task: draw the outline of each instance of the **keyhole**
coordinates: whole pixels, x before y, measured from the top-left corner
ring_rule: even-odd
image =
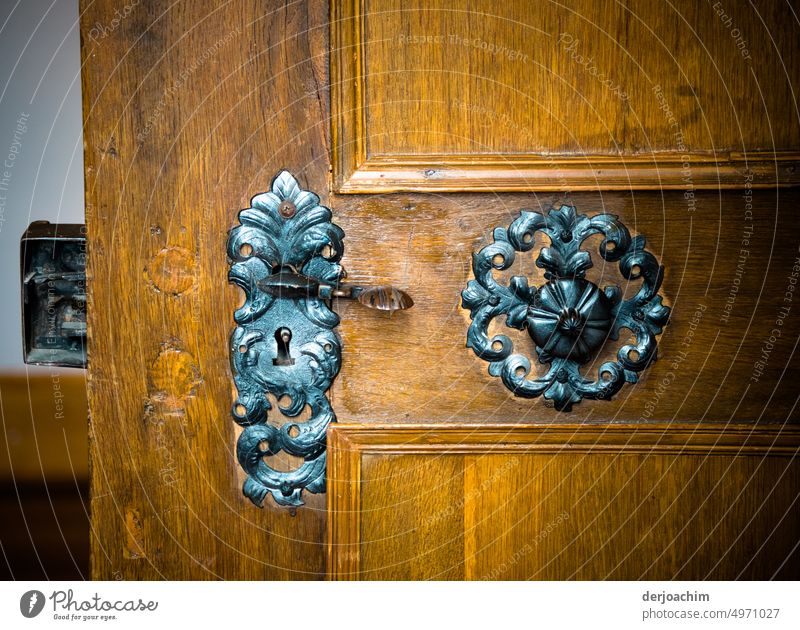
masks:
[[[289,347],[292,336],[291,330],[285,327],[283,327],[276,330],[275,337],[277,344],[277,357],[273,359],[273,365],[278,366],[285,366],[294,365],[295,361],[290,355]]]

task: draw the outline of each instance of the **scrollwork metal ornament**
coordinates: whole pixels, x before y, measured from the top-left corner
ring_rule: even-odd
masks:
[[[488,361],[490,374],[497,377],[517,396],[531,398],[542,395],[561,411],[567,411],[583,399],[609,399],[621,389],[625,382],[636,383],[640,374],[657,357],[657,338],[668,321],[670,309],[663,304],[659,291],[663,278],[663,268],[652,254],[645,250],[645,236],[632,236],[616,216],[604,213],[590,217],[578,214],[573,206],[563,205],[545,214],[525,209],[507,228],[497,227],[493,233],[494,241],[473,255],[472,265],[475,278],[462,293],[462,306],[470,311],[471,322],[467,336],[467,345],[479,357]],[[591,255],[580,248],[584,240],[594,234],[604,235],[598,251],[603,260],[618,263],[622,276],[630,281],[643,281],[634,297],[623,301],[621,288],[614,286],[600,288],[585,278],[586,271],[592,267]],[[535,246],[534,235],[540,231],[550,237],[550,246],[541,249],[535,264],[545,270],[546,283],[540,287],[530,286],[524,276],[513,276],[507,287],[494,278],[494,271],[511,268],[517,253],[529,252]],[[530,358],[514,352],[512,340],[506,335],[488,336],[490,322],[504,315],[506,326],[528,332],[535,346],[539,362],[549,366],[543,376],[533,376]],[[622,328],[633,331],[637,343],[624,345],[618,351],[615,360],[600,364],[595,380],[584,378],[579,368],[590,361],[607,339],[617,340]]]
[[[237,443],[237,459],[247,475],[242,492],[257,505],[261,507],[270,493],[278,505],[302,506],[301,492],[325,492],[325,436],[328,425],[336,419],[325,393],[341,367],[341,343],[334,330],[340,319],[322,296],[282,296],[280,292],[263,290],[265,279],[280,274],[298,274],[326,285],[337,285],[344,274],[339,262],[343,252],[343,231],[331,222],[332,212],[320,204],[316,194],[302,189],[290,173],[283,171],[272,182],[271,191],[252,197],[251,207],[239,212],[240,224],[230,231],[227,246],[230,262],[229,281],[242,288],[246,297],[244,304],[233,313],[236,326],[230,338],[231,364],[238,395],[233,405],[232,418],[244,428]],[[280,471],[265,461],[281,452],[303,458],[302,464],[293,471]],[[278,399],[280,411],[290,419],[280,426],[268,422],[268,413],[272,408],[268,394]],[[292,422],[307,407],[311,408],[308,420]]]

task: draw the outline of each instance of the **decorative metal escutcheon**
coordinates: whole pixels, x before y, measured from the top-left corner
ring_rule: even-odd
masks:
[[[568,411],[584,398],[608,400],[620,390],[625,382],[636,383],[639,373],[657,358],[657,338],[668,321],[670,309],[663,304],[659,291],[663,278],[663,268],[652,254],[645,250],[645,236],[632,236],[616,216],[604,213],[590,217],[578,214],[574,207],[564,205],[545,214],[523,209],[507,229],[499,227],[492,232],[494,241],[472,256],[474,277],[462,293],[462,306],[470,311],[471,322],[467,336],[467,345],[479,357],[488,361],[490,374],[497,377],[518,397],[533,398],[542,395],[560,411]],[[584,277],[593,264],[589,252],[580,249],[584,240],[595,234],[604,235],[598,253],[607,262],[618,262],[621,275],[629,281],[641,281],[641,286],[633,297],[623,300],[623,292],[617,285],[600,288]],[[529,252],[535,245],[534,236],[539,230],[549,237],[551,246],[541,248],[535,264],[545,270],[546,283],[540,287],[530,286],[524,276],[512,276],[508,286],[498,283],[493,271],[511,268],[517,253]],[[544,375],[532,376],[529,357],[514,352],[512,340],[506,334],[489,337],[488,328],[493,319],[504,315],[506,327],[527,331],[535,347],[539,362],[548,366]],[[615,360],[601,363],[594,380],[584,378],[579,369],[594,358],[607,339],[617,340],[621,329],[629,329],[635,336],[637,343],[621,346]]]
[[[244,428],[237,443],[237,460],[248,475],[243,488],[244,494],[260,507],[269,493],[278,505],[302,506],[301,492],[325,492],[326,430],[336,417],[326,394],[341,366],[341,342],[334,330],[340,321],[331,304],[332,298],[351,298],[368,307],[388,312],[410,308],[414,303],[407,294],[392,287],[362,287],[340,283],[346,275],[341,265],[344,232],[331,221],[331,209],[320,205],[318,195],[302,189],[292,175],[284,170],[272,182],[271,191],[252,197],[251,207],[239,212],[240,224],[230,231],[226,249],[230,260],[229,280],[243,289],[246,302],[234,312],[235,328],[230,339],[231,364],[238,395],[231,409],[234,420]],[[283,452],[303,459],[299,467],[292,471],[277,470],[265,461]],[[281,413],[290,419],[279,426],[267,418],[272,406],[268,395],[276,397]],[[293,422],[308,408],[309,418]]]

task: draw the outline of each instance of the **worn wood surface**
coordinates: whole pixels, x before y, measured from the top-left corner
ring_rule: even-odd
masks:
[[[318,579],[324,575],[325,496],[311,496],[295,514],[270,502],[259,511],[241,495],[242,474],[235,460],[236,429],[230,413],[233,395],[227,343],[241,295],[227,283],[226,236],[240,209],[284,167],[322,197],[346,232],[344,262],[354,283],[393,283],[411,293],[416,307],[391,317],[340,300],[344,365],[331,393],[339,420],[363,422],[538,422],[733,421],[772,423],[795,420],[798,318],[785,317],[760,379],[751,382],[755,365],[780,313],[800,245],[791,211],[799,202],[797,190],[762,190],[748,202],[747,179],[736,180],[743,190],[685,197],[683,191],[634,193],[330,195],[328,8],[324,0],[288,3],[139,3],[127,17],[114,23],[117,6],[109,0],[83,1],[81,17],[87,202],[92,515],[92,575],[96,578],[156,579]],[[582,213],[614,212],[636,233],[643,233],[667,271],[663,292],[674,313],[660,345],[661,358],[635,387],[626,387],[613,403],[584,403],[560,417],[540,401],[515,400],[464,345],[468,319],[458,296],[471,276],[470,254],[488,242],[492,227],[508,224],[522,207],[544,209],[563,202],[575,204]],[[433,466],[457,482],[463,464],[425,460],[419,466]],[[597,266],[590,277],[605,283],[621,283],[616,269]],[[372,527],[389,532],[396,515],[375,513]],[[541,282],[531,258],[512,271]],[[790,120],[779,143],[797,141]],[[412,466],[396,464],[416,490]],[[420,505],[405,516],[413,523],[425,518]],[[722,321],[733,286],[738,288],[731,313]],[[749,252],[740,274],[736,269],[742,246]],[[438,502],[455,495],[442,491]]]
[[[393,284],[409,292],[417,304],[412,309],[389,316],[341,301],[337,307],[343,318],[339,329],[344,341],[345,361],[333,391],[339,421],[368,422],[440,421],[445,422],[703,421],[774,422],[798,419],[796,378],[800,365],[796,346],[800,339],[799,296],[792,291],[800,275],[800,242],[794,210],[800,197],[795,189],[752,192],[752,209],[748,191],[698,192],[691,206],[680,193],[528,194],[338,196],[333,201],[338,222],[347,234],[344,261],[353,283]],[[509,225],[523,207],[541,212],[564,203],[573,204],[580,213],[614,213],[635,233],[646,235],[649,249],[666,268],[662,292],[673,313],[659,344],[659,360],[645,371],[636,387],[625,387],[612,402],[582,402],[566,414],[547,407],[543,399],[518,399],[487,371],[488,364],[465,347],[469,313],[460,307],[460,292],[472,277],[470,255],[491,241],[493,227]],[[585,242],[596,266],[586,276],[601,285],[616,284],[633,293],[640,285],[623,280],[616,265],[603,263],[594,238]],[[526,274],[532,286],[544,283],[543,271],[534,265],[538,249],[519,256],[507,275]],[[527,334],[498,324],[490,333],[509,334],[517,350],[531,356],[534,348]],[[594,379],[599,365],[617,351],[612,341],[583,371]],[[760,374],[756,366],[767,349],[767,362]],[[777,328],[775,343],[768,341]]]
[[[239,296],[227,282],[226,233],[252,195],[267,189],[274,175],[286,167],[314,191],[327,189],[328,159],[321,88],[326,82],[327,7],[325,2],[138,3],[124,19],[114,21],[118,4],[110,0],[84,0],[81,11],[88,242],[90,403],[92,420],[92,576],[99,579],[320,578],[323,574],[324,496],[311,496],[295,515],[270,503],[261,511],[242,496],[240,471],[235,461],[235,430],[230,411],[233,398],[227,342]]]
[[[796,427],[649,425],[586,426],[452,425],[338,425],[329,432],[329,576],[335,579],[797,579],[800,518],[796,503],[800,471],[800,433]]]
[[[756,185],[798,183],[800,124],[795,104],[800,81],[791,64],[800,51],[797,9],[783,2],[717,3],[684,0],[668,3],[580,0],[532,5],[525,0],[500,2],[482,0],[465,5],[457,0],[410,3],[400,0],[334,0],[332,75],[335,183],[340,192],[609,189],[685,188],[688,168],[694,187],[739,187],[745,166],[756,172]]]

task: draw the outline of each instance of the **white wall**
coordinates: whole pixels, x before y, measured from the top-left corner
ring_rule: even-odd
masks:
[[[42,219],[65,223],[84,223],[82,127],[81,111],[78,0],[0,0],[0,326],[0,371],[23,370],[20,313],[19,239],[30,221]]]

